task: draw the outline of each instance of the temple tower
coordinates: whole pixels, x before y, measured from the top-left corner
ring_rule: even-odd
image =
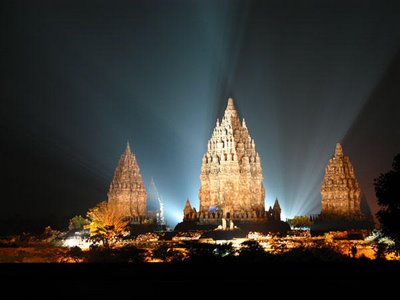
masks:
[[[150,219],[154,219],[158,225],[165,225],[164,212],[164,208],[162,200],[160,194],[159,194],[153,178],[152,177],[150,184],[149,191],[148,189],[147,206],[147,214]]]
[[[348,156],[344,156],[342,146],[338,143],[336,146],[334,157],[330,159],[325,171],[325,176],[321,188],[321,215],[347,216],[361,215],[360,204],[360,188],[355,175],[353,167]]]
[[[222,120],[217,119],[216,125],[213,131],[212,136],[208,142],[207,152],[203,155],[200,179],[201,185],[199,193],[200,207],[200,214],[206,214],[210,212],[214,212],[226,218],[231,218],[238,219],[253,216],[260,216],[264,214],[265,210],[264,204],[265,192],[260,157],[256,150],[254,139],[251,138],[245,120],[240,121],[238,113],[235,108],[233,99],[229,98],[227,106]]]
[[[195,208],[192,208],[189,198],[188,200],[187,198],[186,203],[183,211],[184,215],[184,220],[189,220],[197,213]]]
[[[129,143],[128,142],[126,148],[120,159],[116,168],[112,182],[111,182],[108,194],[108,203],[117,205],[123,212],[124,216],[132,218],[145,218],[146,214],[146,199],[147,197],[145,188],[140,171],[140,169],[135,156],[131,151]]]
[[[281,208],[279,204],[278,198],[276,198],[276,199],[273,206],[272,211],[272,215],[274,220],[280,221],[281,219]]]

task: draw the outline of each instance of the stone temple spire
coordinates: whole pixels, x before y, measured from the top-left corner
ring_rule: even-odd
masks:
[[[190,202],[190,201],[188,198],[186,201],[185,208],[187,208],[191,210],[192,208]]]
[[[190,219],[192,214],[195,213],[196,213],[196,209],[192,208],[191,203],[190,205],[190,201],[191,200],[187,199],[184,209],[183,214],[184,212],[184,220]]]
[[[164,225],[165,225],[164,212],[164,205],[153,178],[151,178],[150,186],[148,190],[147,205],[147,215],[152,218],[156,220],[157,224]]]
[[[108,196],[108,203],[117,205],[124,213],[126,217],[146,217],[146,199],[147,197],[139,166],[128,142],[125,151],[121,156],[116,169],[115,168],[114,176],[110,185]]]
[[[274,203],[272,211],[273,217],[275,220],[279,220],[280,222],[281,218],[281,208],[279,204],[278,198],[277,197]]]
[[[279,203],[278,198],[276,198],[273,206],[273,209],[280,209],[280,207]]]
[[[335,153],[335,157],[339,157],[337,158],[343,157],[343,151],[342,147],[340,143],[338,143],[336,144]]]
[[[354,169],[348,156],[344,156],[342,146],[338,143],[336,145],[334,157],[330,159],[325,171],[325,176],[321,186],[321,213],[324,215],[349,216],[359,215],[361,213],[360,206],[360,188],[355,175]]]
[[[221,125],[223,121],[227,122],[231,122],[232,127],[233,126],[237,126],[239,122],[239,127],[240,125],[240,120],[238,116],[238,113],[236,109],[234,104],[234,100],[231,98],[229,98],[228,101],[227,106],[225,110],[223,120],[222,118]]]
[[[254,141],[251,137],[245,122],[241,122],[237,111],[235,107],[233,99],[229,98],[225,112],[221,121],[216,123],[216,126],[208,143],[208,151],[204,154],[200,177],[201,185],[199,193],[200,205],[200,213],[204,213],[212,211],[219,211],[226,217],[242,215],[248,215],[265,211],[264,202],[265,192],[263,182],[263,178],[260,157],[256,150]]]
[[[237,112],[235,107],[234,102],[232,98],[229,98],[228,101],[226,109],[224,115],[224,117],[228,118],[229,117],[237,117]]]

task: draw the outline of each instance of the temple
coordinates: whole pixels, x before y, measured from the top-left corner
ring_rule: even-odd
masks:
[[[229,98],[222,120],[217,119],[216,125],[207,146],[207,150],[202,159],[199,196],[200,207],[198,211],[191,205],[188,198],[184,210],[184,222],[194,222],[198,225],[217,225],[223,222],[232,222],[243,227],[250,223],[264,223],[269,220],[275,220],[280,222],[281,209],[277,200],[271,209],[266,212],[264,203],[265,193],[260,155],[256,150],[255,140],[250,136],[245,120],[241,121],[235,107],[233,99]],[[178,224],[178,228],[186,226]]]
[[[312,218],[314,223],[311,227],[311,231],[316,232],[322,232],[340,230],[370,230],[374,228],[374,222],[371,214],[365,214],[361,209],[361,193],[359,185],[357,181],[354,169],[350,161],[349,156],[344,156],[342,146],[337,142],[334,156],[329,161],[325,171],[325,175],[321,187],[321,213]]]
[[[281,218],[281,210],[278,199],[276,197],[276,199],[273,206],[269,208],[269,214],[272,218],[276,220],[280,220]]]
[[[334,157],[330,159],[325,171],[325,176],[321,186],[321,215],[347,216],[361,215],[360,204],[360,188],[355,175],[354,169],[348,156],[344,156],[342,146],[338,143],[336,146]]]
[[[220,213],[225,217],[242,218],[247,215],[261,216],[265,210],[264,203],[265,194],[260,156],[256,150],[255,142],[250,135],[244,119],[240,121],[238,114],[235,108],[233,100],[230,97],[221,123],[217,118],[217,122],[211,138],[208,142],[208,150],[203,156],[200,179],[201,185],[199,193],[200,207],[200,213],[205,214],[209,212],[215,212]]]
[[[142,221],[146,216],[146,201],[147,195],[140,171],[140,169],[135,156],[132,152],[128,143],[124,152],[119,161],[109,188],[108,197],[108,203],[116,205],[123,211],[123,215],[129,218],[133,221]]]
[[[148,219],[160,225],[165,225],[164,212],[164,208],[162,200],[160,195],[159,194],[153,178],[152,177],[150,184],[149,191],[148,189],[147,208],[147,215]]]

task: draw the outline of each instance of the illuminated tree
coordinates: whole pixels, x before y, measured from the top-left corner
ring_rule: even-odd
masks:
[[[394,248],[398,254],[400,250],[400,153],[396,155],[392,164],[392,169],[388,172],[379,176],[374,182],[376,195],[380,209],[376,215],[381,224],[383,234],[387,236],[394,241]]]
[[[90,224],[90,221],[87,219],[79,215],[75,216],[69,220],[69,227],[68,225],[69,230],[74,231],[80,230],[84,229],[85,226]]]
[[[86,228],[90,229],[90,233],[91,239],[95,242],[102,242],[104,246],[108,247],[118,241],[125,231],[129,223],[124,217],[123,213],[118,205],[109,204],[109,203],[105,201],[100,203],[95,207],[88,211],[87,216],[90,220],[90,224]]]

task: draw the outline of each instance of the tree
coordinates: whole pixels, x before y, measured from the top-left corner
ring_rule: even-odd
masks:
[[[84,229],[85,226],[90,224],[90,221],[80,215],[76,215],[78,216],[75,216],[69,220],[69,225],[68,227],[70,231],[76,231]]]
[[[292,227],[297,228],[302,228],[309,227],[314,224],[313,223],[308,216],[296,216],[289,220],[288,221],[289,223]]]
[[[263,247],[257,241],[253,240],[248,240],[241,243],[241,249],[239,254],[239,258],[245,261],[261,261],[265,259],[266,257],[266,253]]]
[[[400,248],[400,153],[395,156],[392,164],[392,168],[389,172],[382,174],[377,178],[374,181],[376,195],[380,209],[376,215],[381,224],[382,233],[394,241],[394,249],[398,255]]]
[[[87,227],[90,231],[90,235],[92,240],[96,243],[101,242],[104,246],[108,247],[116,242],[121,238],[127,227],[129,223],[128,221],[124,219],[124,216],[119,206],[104,201],[100,203],[95,207],[89,210],[86,216],[90,219],[90,223]]]
[[[163,261],[164,262],[175,262],[182,261],[184,257],[182,253],[169,247],[167,244],[163,243],[153,250],[152,254],[153,258],[159,259]]]

